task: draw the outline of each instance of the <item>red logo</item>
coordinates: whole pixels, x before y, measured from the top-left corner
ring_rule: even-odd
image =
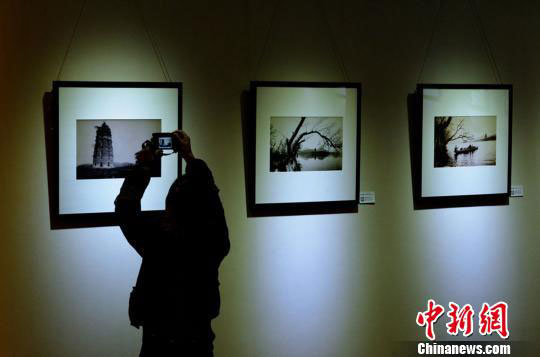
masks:
[[[508,320],[508,305],[504,302],[497,302],[496,304],[490,305],[484,302],[479,316],[479,333],[482,335],[490,335],[494,332],[498,333],[501,338],[505,339],[509,337]],[[462,307],[450,301],[447,315],[450,321],[446,325],[448,334],[455,336],[462,332],[463,336],[467,337],[473,334],[474,315],[474,311],[471,305],[467,304]],[[425,333],[427,338],[432,341],[435,340],[434,325],[443,314],[445,310],[443,306],[437,304],[433,299],[428,299],[427,310],[417,314],[416,321],[417,325],[421,327],[425,327]]]
[[[430,299],[428,302],[428,310],[422,313],[417,314],[416,322],[420,327],[426,326],[426,337],[431,340],[435,340],[435,336],[433,327],[436,322],[439,318],[444,313],[444,309],[441,305],[437,305],[434,300]]]
[[[490,335],[494,332],[497,332],[501,338],[505,339],[509,337],[509,332],[507,324],[507,315],[508,305],[504,302],[499,302],[491,306],[486,303],[483,304],[482,309],[479,316],[480,330],[480,335]]]
[[[458,305],[450,301],[449,305],[451,310],[446,315],[452,320],[446,324],[448,334],[456,336],[461,330],[464,337],[470,336],[473,332],[473,321],[474,311],[470,304],[466,304],[461,310]]]

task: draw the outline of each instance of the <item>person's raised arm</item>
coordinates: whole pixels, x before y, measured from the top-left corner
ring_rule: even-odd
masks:
[[[143,257],[144,253],[145,239],[155,231],[158,227],[158,222],[154,222],[141,219],[141,200],[150,180],[152,168],[156,161],[160,159],[161,151],[155,151],[146,141],[142,146],[142,150],[136,153],[136,164],[134,168],[125,179],[118,195],[115,200],[115,212],[118,218],[120,227],[129,244]]]

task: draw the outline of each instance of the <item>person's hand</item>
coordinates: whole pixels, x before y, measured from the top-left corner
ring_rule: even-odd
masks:
[[[146,166],[147,167],[151,166],[156,159],[160,159],[163,154],[162,150],[154,150],[150,142],[146,140],[142,145],[142,149],[135,154],[136,163],[142,166]]]
[[[190,138],[183,130],[177,130],[172,133],[173,141],[173,151],[177,152],[187,161],[193,160],[194,156],[192,152]]]

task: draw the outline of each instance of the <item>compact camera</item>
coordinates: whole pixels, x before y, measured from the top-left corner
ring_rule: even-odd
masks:
[[[151,141],[154,148],[164,151],[167,150],[173,150],[173,148],[172,133],[154,133],[153,132]]]

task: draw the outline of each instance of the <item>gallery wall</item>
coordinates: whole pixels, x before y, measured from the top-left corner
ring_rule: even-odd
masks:
[[[423,340],[423,332],[414,321],[430,297],[441,303],[471,304],[478,312],[482,303],[508,302],[510,341],[526,341],[533,352],[540,332],[540,313],[535,304],[540,298],[540,228],[537,205],[539,201],[540,107],[540,34],[536,22],[540,7],[536,1],[476,1],[503,81],[514,85],[512,183],[524,185],[524,198],[511,198],[508,206],[413,210],[407,96],[414,91],[423,64],[420,81],[446,83],[496,83],[477,24],[467,1],[446,1],[429,55],[425,54],[439,2],[425,0],[389,1],[321,1],[322,10],[311,1],[265,1],[142,1],[143,11],[173,79],[184,84],[184,129],[191,135],[194,153],[208,162],[220,187],[233,248],[221,267],[222,314],[214,321],[216,356],[387,356],[402,348],[400,341]],[[2,152],[0,183],[0,356],[136,356],[140,346],[141,332],[128,325],[127,299],[141,262],[116,227],[51,231],[49,221],[42,97],[58,74],[82,2],[54,1],[1,1],[0,6],[0,148]],[[241,94],[252,80],[362,81],[360,190],[376,192],[376,205],[361,205],[355,214],[248,218],[246,213]],[[60,80],[163,81],[163,76],[133,1],[121,0],[88,2],[61,74]],[[436,332],[447,338],[441,322]],[[342,58],[346,74],[339,66]]]

